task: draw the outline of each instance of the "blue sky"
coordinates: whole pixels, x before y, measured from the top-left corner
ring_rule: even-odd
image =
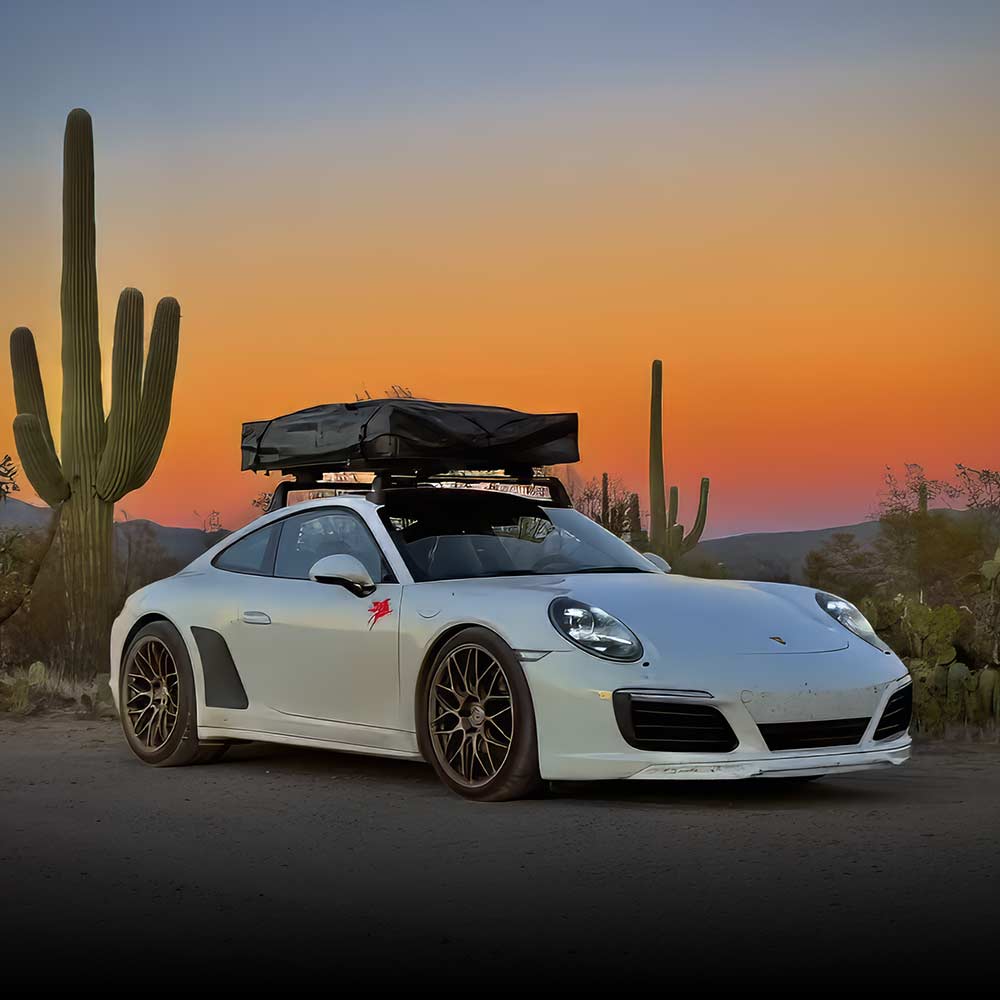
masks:
[[[543,3],[227,3],[8,2],[0,35],[0,128],[46,121],[77,103],[113,115],[122,128],[155,119],[159,127],[206,127],[237,118],[309,118],[319,110],[342,109],[350,113],[421,106],[428,102],[472,102],[572,90],[586,92],[650,82],[663,86],[785,65],[815,65],[926,51],[928,59],[954,45],[989,50],[1000,38],[1000,3]]]

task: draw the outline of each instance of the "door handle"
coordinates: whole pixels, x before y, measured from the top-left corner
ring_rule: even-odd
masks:
[[[260,611],[245,611],[240,614],[242,622],[253,625],[271,625],[271,619],[268,614]]]

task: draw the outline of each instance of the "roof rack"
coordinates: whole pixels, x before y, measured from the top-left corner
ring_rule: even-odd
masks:
[[[423,473],[418,470],[410,472],[377,472],[372,483],[358,483],[324,480],[321,470],[294,471],[294,478],[284,480],[276,486],[266,511],[271,512],[288,506],[288,495],[293,492],[325,491],[338,493],[363,495],[375,503],[384,504],[388,493],[393,490],[472,484],[503,492],[517,493],[517,488],[545,487],[549,493],[548,500],[538,497],[533,498],[554,507],[571,509],[573,504],[563,483],[555,476],[536,476],[531,468],[504,470],[503,474],[492,475],[457,472],[449,473],[435,472]]]

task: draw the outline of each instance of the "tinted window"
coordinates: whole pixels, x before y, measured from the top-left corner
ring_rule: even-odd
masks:
[[[387,581],[391,576],[378,546],[367,527],[358,516],[349,511],[339,510],[325,510],[306,513],[283,520],[274,571],[277,577],[308,579],[311,567],[321,558],[332,555],[351,555],[362,563],[376,583]]]
[[[270,575],[274,557],[274,549],[280,525],[273,524],[245,536],[222,552],[213,562],[216,567],[227,571],[260,575]]]
[[[526,498],[474,490],[426,489],[391,495],[380,512],[415,580],[437,580],[510,575],[537,575],[588,572],[656,572],[646,559],[620,539],[575,510],[543,506]]]

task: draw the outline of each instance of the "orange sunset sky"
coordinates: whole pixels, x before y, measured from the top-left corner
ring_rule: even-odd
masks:
[[[171,429],[153,480],[120,504],[130,516],[189,526],[214,507],[231,528],[250,519],[249,498],[276,481],[239,473],[240,423],[401,383],[430,398],[580,412],[582,475],[611,471],[646,496],[649,361],[665,360],[665,461],[688,521],[701,475],[713,478],[708,534],[826,526],[868,516],[886,463],[922,462],[931,475],[946,475],[957,460],[976,467],[1000,465],[998,105],[997,7],[975,4],[912,8],[906,17],[875,5],[722,7],[651,5],[454,6],[338,8],[302,5],[242,17],[177,6],[175,24],[113,19],[115,5],[98,5],[94,21],[47,26],[36,5],[16,9],[3,50],[0,167],[0,323],[35,331],[54,423],[59,413],[60,150],[65,113],[80,104],[93,114],[97,155],[98,255],[106,387],[116,298],[126,284],[145,292],[148,323],[157,298],[170,293],[182,303],[181,350]],[[0,454],[12,450],[13,395],[8,373],[0,375]]]

